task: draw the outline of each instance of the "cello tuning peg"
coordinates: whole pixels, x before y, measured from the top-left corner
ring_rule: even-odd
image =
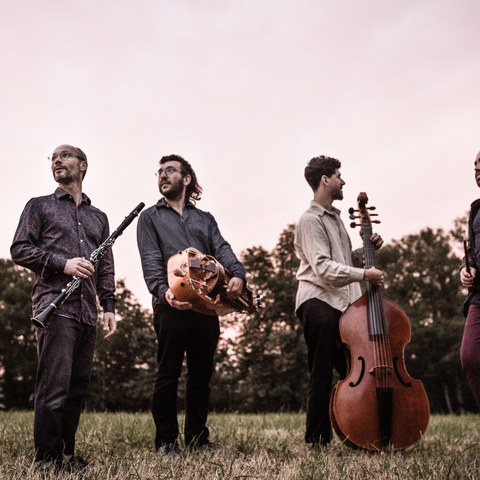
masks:
[[[350,207],[348,211],[350,215],[351,213],[351,216],[354,212],[358,212],[358,210],[356,210],[352,207]]]
[[[380,224],[382,222],[379,220],[374,220],[370,223]]]
[[[359,216],[356,216],[352,214],[348,216],[350,217],[349,218],[352,220],[354,220],[360,218]]]
[[[359,226],[360,228],[361,224],[356,224],[355,222],[351,222],[350,225],[351,228],[354,228],[358,226]]]
[[[376,207],[375,206],[371,206],[366,208],[369,210],[376,210]]]
[[[370,213],[370,217],[373,217],[378,216],[380,215],[376,213],[372,213],[371,215]]]

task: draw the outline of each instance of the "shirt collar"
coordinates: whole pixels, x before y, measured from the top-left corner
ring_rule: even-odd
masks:
[[[71,195],[66,191],[60,187],[57,187],[57,188],[54,193],[54,194],[58,199],[71,198]],[[84,202],[88,204],[89,205],[91,205],[91,201],[89,197],[84,193],[82,191],[82,203]]]
[[[330,215],[334,215],[335,214],[340,215],[341,211],[335,207],[332,206],[332,211],[330,211],[326,209],[320,204],[314,200],[311,200],[311,201],[310,205],[312,210],[316,211],[322,216],[326,213]]]
[[[157,203],[156,206],[158,208],[164,207],[165,208],[172,208],[165,199],[163,196]],[[195,206],[190,202],[187,202],[185,206],[187,209],[187,207],[191,208]]]

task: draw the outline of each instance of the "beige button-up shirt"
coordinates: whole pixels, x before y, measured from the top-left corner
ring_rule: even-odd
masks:
[[[295,234],[295,247],[296,253],[300,260],[300,264],[296,277],[299,282],[296,298],[296,311],[307,299],[316,298],[323,301],[342,312],[353,302],[361,296],[361,290],[359,281],[363,280],[364,269],[353,266],[351,241],[340,217],[340,211],[335,208],[330,212],[313,200],[309,209],[303,213],[297,224]]]

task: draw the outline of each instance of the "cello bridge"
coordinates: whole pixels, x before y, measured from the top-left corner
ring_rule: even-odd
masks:
[[[369,370],[369,374],[372,375],[376,376],[385,375],[390,376],[392,375],[393,367],[389,365],[376,365]]]

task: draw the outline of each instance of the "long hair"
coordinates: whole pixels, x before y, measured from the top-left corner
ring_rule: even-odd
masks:
[[[195,204],[201,197],[203,190],[201,186],[198,182],[196,175],[190,163],[180,156],[173,154],[171,155],[163,156],[160,160],[160,165],[169,161],[175,161],[181,163],[181,171],[182,175],[188,175],[191,177],[191,181],[186,189],[186,201]]]

